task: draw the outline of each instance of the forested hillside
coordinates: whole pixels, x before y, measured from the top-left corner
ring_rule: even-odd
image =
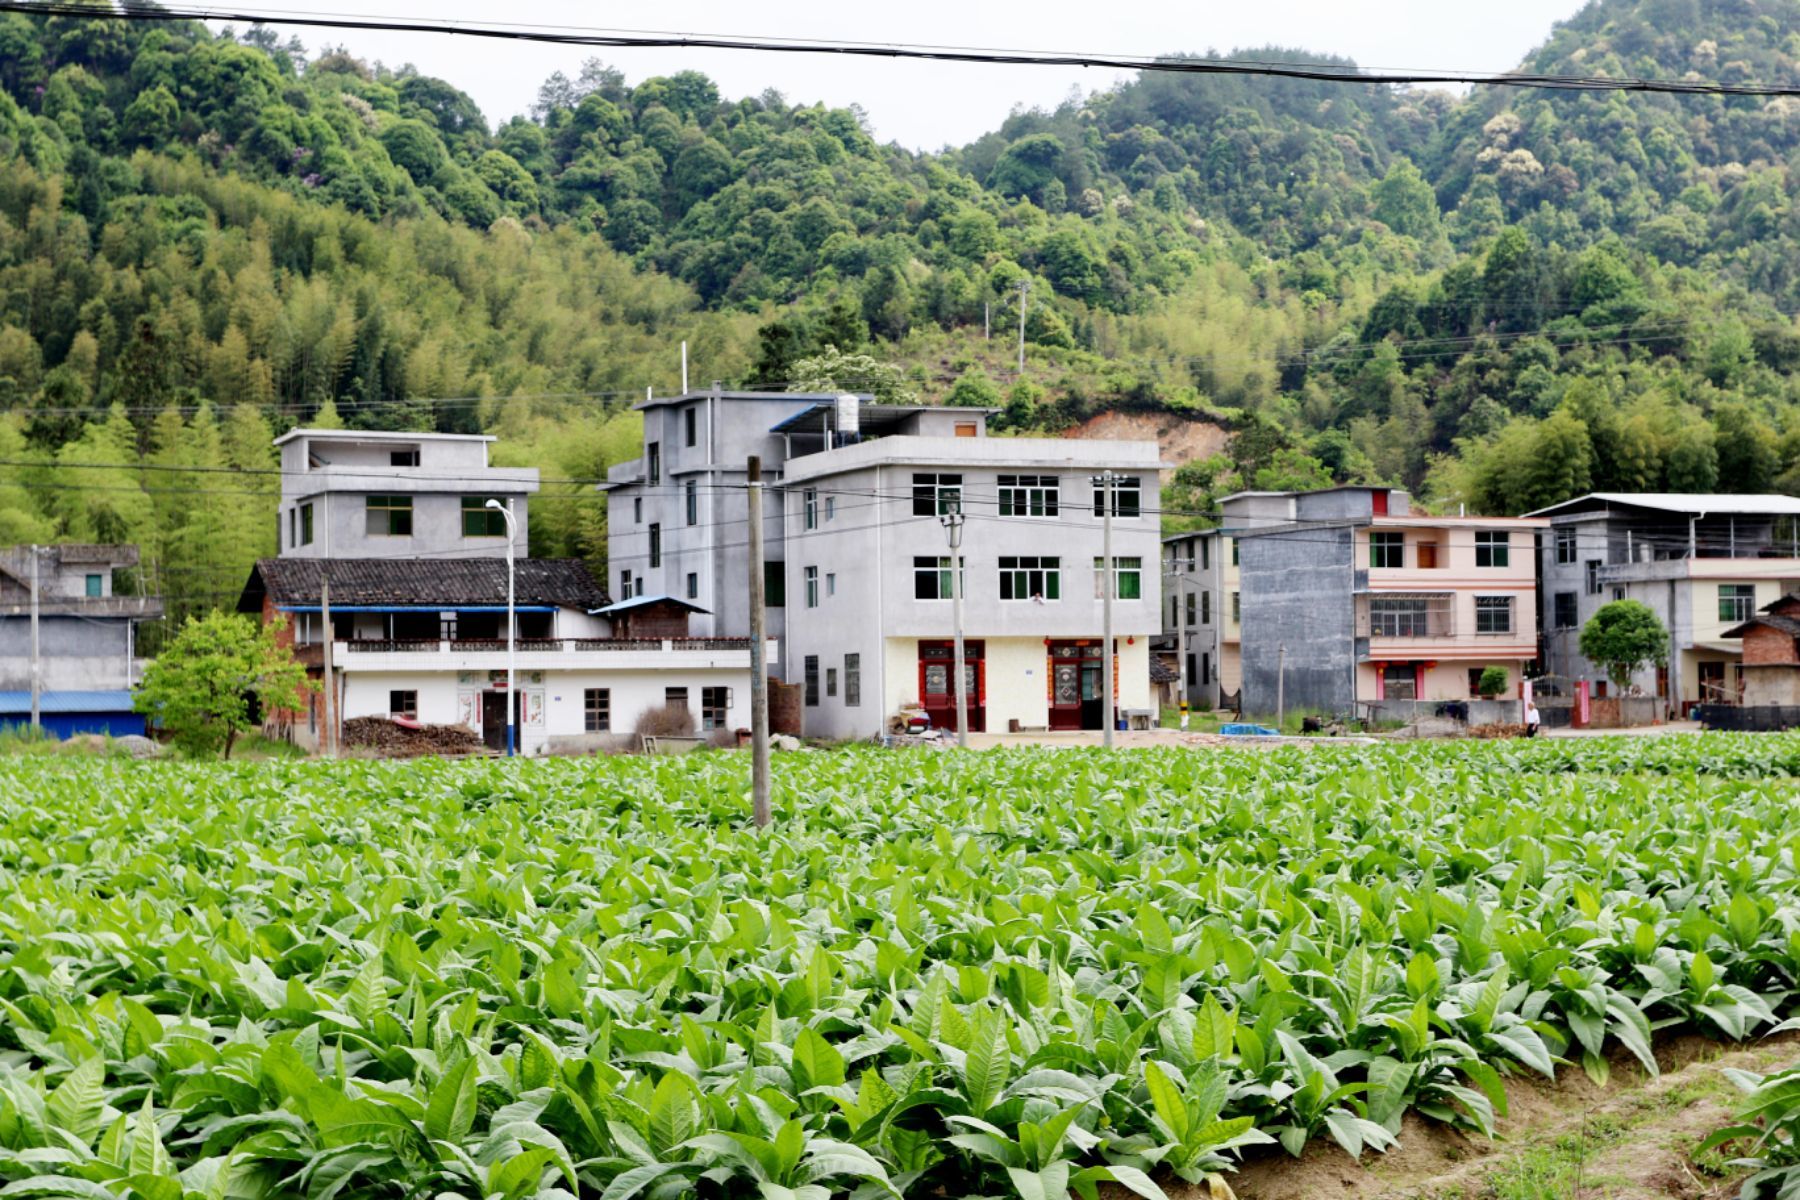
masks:
[[[1188,412],[1234,431],[1230,453],[1185,466],[1167,493],[1170,523],[1197,521],[1223,489],[1364,479],[1406,483],[1434,502],[1516,513],[1589,487],[1800,491],[1799,273],[1800,101],[1756,98],[1477,89],[1473,95],[1262,78],[1154,74],[1047,112],[1020,112],[975,144],[927,156],[877,143],[858,116],[767,93],[732,99],[696,72],[632,82],[598,63],[546,82],[532,114],[495,127],[450,83],[360,60],[354,46],[311,52],[260,29],[216,34],[190,23],[0,16],[0,539],[113,538],[143,543],[149,578],[182,612],[233,596],[250,559],[273,545],[270,435],[300,422],[498,432],[502,461],[537,464],[551,480],[533,522],[533,552],[605,557],[603,517],[586,481],[631,447],[630,397],[676,386],[676,343],[688,340],[696,378],[753,386],[853,384],[886,363],[890,393],[1003,406],[1008,427],[1059,430],[1106,408]],[[1556,30],[1525,66],[1538,71],[1800,84],[1800,1],[1602,0]],[[1028,364],[1018,376],[1009,339],[1026,280]],[[1248,57],[1319,59],[1314,52],[1263,48]]]

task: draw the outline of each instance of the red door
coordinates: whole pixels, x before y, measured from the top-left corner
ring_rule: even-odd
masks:
[[[933,727],[949,730],[957,728],[953,681],[954,643],[945,642],[921,642],[919,646],[920,700]],[[968,708],[968,729],[973,732],[985,731],[985,676],[984,643],[980,641],[965,641],[964,653]]]

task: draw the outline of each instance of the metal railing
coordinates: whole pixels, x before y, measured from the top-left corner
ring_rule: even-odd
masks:
[[[748,651],[751,639],[739,637],[687,638],[522,638],[517,641],[518,652],[593,653],[620,652],[643,652]],[[338,643],[347,653],[366,654],[404,653],[504,653],[507,647],[506,639],[344,639]]]

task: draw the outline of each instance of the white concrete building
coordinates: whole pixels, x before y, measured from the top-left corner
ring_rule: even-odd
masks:
[[[282,557],[337,558],[428,556],[449,557],[503,557],[506,551],[505,519],[485,505],[490,498],[510,506],[518,523],[518,553],[525,555],[529,542],[527,499],[540,488],[536,468],[495,468],[488,464],[489,435],[295,429],[274,440],[281,460],[282,492],[278,513],[277,544]]]

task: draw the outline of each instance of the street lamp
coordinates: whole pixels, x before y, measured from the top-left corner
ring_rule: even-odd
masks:
[[[515,718],[518,704],[516,688],[516,620],[515,597],[515,554],[516,522],[509,506],[494,497],[485,502],[485,507],[499,512],[504,519],[507,530],[506,564],[507,568],[507,654],[506,755],[510,757],[516,754],[516,735]]]

